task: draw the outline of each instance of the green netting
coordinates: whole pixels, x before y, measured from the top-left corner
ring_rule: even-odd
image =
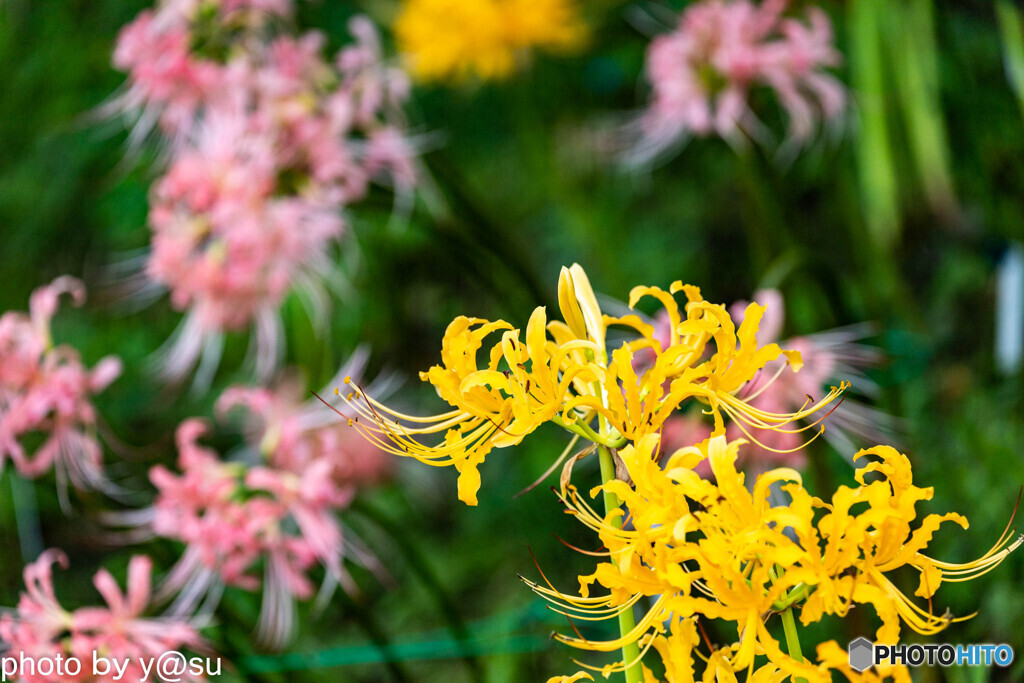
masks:
[[[453,659],[469,655],[482,656],[542,651],[553,645],[544,626],[551,614],[542,601],[535,601],[527,605],[471,623],[472,637],[462,641],[442,635],[448,631],[442,629],[424,632],[412,637],[397,639],[385,647],[367,642],[312,652],[302,652],[249,656],[239,661],[238,666],[241,671],[253,673],[266,673],[309,670],[397,661]]]

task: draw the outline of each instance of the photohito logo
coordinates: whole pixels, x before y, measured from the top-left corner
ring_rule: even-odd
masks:
[[[878,645],[861,636],[848,645],[849,666],[857,672],[863,672],[874,665],[885,664],[901,664],[915,667],[923,665],[956,666],[990,666],[1009,667],[1014,660],[1014,652],[1011,646],[1004,644],[972,644],[968,645],[938,644],[912,644]]]

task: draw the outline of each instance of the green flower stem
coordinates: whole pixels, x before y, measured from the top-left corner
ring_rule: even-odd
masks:
[[[788,654],[799,663],[804,661],[797,631],[793,610],[790,608],[781,613],[782,620],[786,638]],[[796,678],[794,683],[807,683],[806,679]]]
[[[739,177],[746,200],[744,206],[743,223],[750,252],[750,260],[756,271],[760,273],[766,272],[779,255],[779,251],[791,246],[791,231],[786,227],[781,208],[773,193],[756,151],[748,147],[740,151],[738,169]]]
[[[772,609],[778,612],[782,612],[788,609],[797,603],[803,601],[813,593],[816,587],[801,583],[795,587],[783,598],[777,601],[773,604]]]
[[[598,450],[602,482],[605,483],[615,480],[616,476],[614,460],[610,449],[599,445]],[[618,619],[620,634],[624,636],[635,628],[635,620],[632,608],[628,608],[619,614]],[[637,662],[625,670],[625,683],[642,683],[643,677],[641,664]],[[623,646],[622,651],[624,664],[628,664],[637,660],[639,656],[639,648],[637,643],[633,642]],[[604,491],[603,495],[606,514],[620,506],[620,502],[617,495],[612,492]],[[610,520],[612,525],[620,528],[624,520],[621,515],[617,520]]]
[[[596,444],[609,448],[618,448],[626,445],[627,440],[620,435],[616,438],[601,435],[594,431],[592,427],[581,419],[577,419],[571,423],[565,421],[557,415],[551,419],[555,424]]]

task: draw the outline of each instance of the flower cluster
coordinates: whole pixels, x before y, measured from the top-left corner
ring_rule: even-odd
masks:
[[[967,581],[993,568],[1022,543],[1008,532],[981,558],[963,565],[941,562],[923,554],[934,532],[947,520],[967,528],[966,519],[956,513],[927,515],[913,530],[917,502],[932,498],[932,489],[914,486],[908,457],[885,445],[859,452],[854,458],[878,457],[856,470],[857,488],[840,487],[828,502],[809,495],[798,472],[788,468],[773,469],[757,477],[750,492],[735,465],[740,442],[717,436],[671,454],[664,468],[658,467],[658,435],[650,435],[618,452],[633,484],[611,480],[597,489],[614,494],[622,504],[605,515],[596,514],[571,484],[560,495],[572,515],[599,534],[609,557],[591,575],[580,577],[581,597],[569,597],[549,586],[532,586],[570,616],[614,615],[637,604],[646,595],[654,602],[632,632],[613,642],[596,642],[558,635],[559,639],[580,648],[609,651],[637,641],[645,650],[653,646],[672,668],[685,662],[671,652],[697,650],[696,620],[707,619],[729,622],[737,634],[736,642],[700,657],[717,659],[731,671],[753,669],[755,655],[767,655],[769,669],[814,681],[830,681],[828,662],[810,663],[787,655],[768,629],[764,616],[800,607],[800,620],[805,626],[827,615],[844,616],[855,605],[871,604],[883,622],[874,639],[883,644],[899,640],[901,621],[923,635],[931,635],[964,618],[932,613],[931,599],[943,581]],[[893,584],[891,573],[906,566],[919,573],[918,597],[928,600],[928,611],[917,605]],[[766,501],[771,486],[778,484],[791,500],[787,506],[773,507]],[[693,469],[702,460],[709,462],[715,482],[700,478]],[[606,596],[590,597],[595,583],[608,591]],[[869,482],[866,476],[874,472],[882,476]],[[692,677],[692,654],[687,666]]]
[[[158,491],[153,506],[136,512],[110,515],[113,521],[137,526],[131,538],[163,537],[185,543],[185,550],[157,592],[161,598],[178,595],[171,612],[181,615],[214,608],[225,585],[254,591],[263,586],[263,603],[257,631],[262,642],[279,647],[290,636],[294,623],[294,598],[308,599],[315,591],[307,572],[319,564],[325,568],[329,585],[348,580],[342,566],[343,532],[334,512],[349,503],[353,491],[334,487],[325,461],[314,464],[301,475],[265,467],[221,461],[216,452],[197,443],[208,427],[198,419],[184,421],[177,433],[179,475],[159,465],[150,471],[150,479]],[[263,578],[256,571],[262,567]]]
[[[630,308],[646,295],[660,300],[671,323],[668,341],[658,340],[653,327],[634,314],[616,317],[602,315],[583,269],[576,265],[561,272],[559,302],[564,321],[548,321],[544,306],[534,310],[523,335],[508,322],[459,317],[450,324],[442,341],[441,363],[420,374],[454,410],[430,417],[412,417],[392,410],[357,387],[343,397],[364,419],[352,423],[385,449],[435,465],[454,465],[459,472],[459,498],[474,506],[480,482],[478,468],[491,449],[515,445],[544,422],[555,422],[574,434],[607,447],[617,447],[661,430],[666,421],[686,404],[703,403],[713,416],[715,434],[724,431],[726,417],[760,429],[785,430],[795,421],[817,413],[846,388],[835,388],[818,402],[785,415],[757,409],[736,396],[741,388],[768,363],[782,358],[799,368],[800,353],[784,351],[775,344],[757,347],[756,333],[764,308],[755,303],[747,308],[744,321],[737,329],[724,306],[705,301],[697,288],[677,282],[667,292],[657,287],[637,287],[630,293]],[[637,334],[638,338],[609,353],[605,345],[607,325],[623,325]],[[635,371],[636,356],[654,351],[656,360],[640,375]],[[500,338],[486,351],[487,365],[481,368],[477,359],[487,337],[500,332]],[[443,442],[430,446],[417,440],[419,436],[444,433]],[[687,298],[684,317],[672,295],[682,290]],[[591,425],[596,419],[601,423],[599,433]],[[791,428],[796,434],[808,427]]]
[[[965,617],[933,614],[930,601],[942,582],[967,581],[992,569],[1023,542],[1008,530],[980,559],[964,564],[943,563],[924,554],[934,532],[946,521],[968,526],[960,514],[928,515],[913,529],[917,503],[932,498],[932,489],[914,486],[909,459],[888,445],[861,451],[853,458],[876,457],[856,471],[857,488],[840,487],[828,502],[811,496],[794,468],[772,469],[756,477],[749,491],[736,463],[742,439],[728,439],[734,426],[764,449],[775,450],[772,440],[754,435],[780,435],[786,444],[827,417],[820,413],[848,387],[841,383],[817,402],[808,398],[795,407],[784,401],[766,406],[754,403],[787,369],[801,370],[802,353],[758,342],[759,326],[766,321],[765,337],[778,335],[761,304],[747,304],[738,327],[726,307],[705,301],[697,288],[677,282],[668,290],[636,286],[628,297],[631,310],[645,296],[659,300],[669,323],[660,330],[633,312],[617,318],[602,314],[584,271],[577,265],[562,271],[557,296],[564,321],[548,321],[544,307],[535,310],[523,335],[508,322],[459,317],[447,328],[439,364],[421,374],[454,409],[432,417],[414,417],[395,412],[356,386],[343,399],[360,414],[351,423],[382,448],[436,465],[453,465],[459,472],[459,498],[476,505],[480,479],[478,468],[490,450],[516,444],[544,422],[552,422],[575,434],[563,456],[560,496],[569,513],[600,536],[602,557],[593,573],[580,577],[580,595],[570,596],[552,586],[528,582],[557,611],[583,621],[618,619],[622,637],[607,641],[558,635],[558,640],[579,648],[607,652],[622,649],[623,659],[598,670],[606,676],[625,669],[629,682],[658,680],[642,661],[652,648],[662,657],[666,681],[693,681],[695,660],[705,661],[704,680],[735,680],[736,671],[748,670],[749,681],[779,681],[788,676],[824,683],[834,670],[853,676],[831,641],[818,647],[818,662],[803,659],[796,634],[795,605],[805,626],[828,615],[843,617],[855,605],[871,605],[882,621],[875,640],[896,643],[902,622],[928,636]],[[710,432],[664,457],[658,452],[669,425],[695,401],[711,416]],[[604,496],[605,514],[597,513],[572,483],[574,462],[597,450],[603,482],[590,493]],[[703,648],[697,635],[700,620],[720,620],[737,633],[734,643]],[[899,590],[890,578],[893,571],[909,567],[921,576],[915,596],[929,601],[927,611]],[[627,327],[633,336],[617,349],[606,348],[606,330],[611,325]],[[778,613],[788,636],[785,651],[769,630],[769,617]],[[773,507],[768,500],[773,488],[789,497],[788,505]],[[583,671],[551,681],[571,682],[592,678]],[[580,437],[593,443],[566,461]],[[906,681],[906,671],[898,668],[877,673]],[[424,444],[421,437],[443,433],[440,444]],[[679,291],[688,299],[682,311],[673,295]],[[639,621],[633,613],[640,605],[650,605]],[[500,340],[488,347],[485,339],[500,332]],[[824,375],[814,372],[809,381],[818,384]],[[705,462],[710,478],[700,475]]]
[[[63,494],[68,478],[76,488],[111,490],[102,472],[102,450],[96,435],[96,414],[91,398],[103,390],[121,373],[121,362],[114,356],[104,358],[91,370],[83,364],[76,350],[66,345],[54,346],[49,325],[57,310],[61,295],[69,294],[78,306],[85,300],[85,288],[79,280],[64,276],[34,291],[31,297],[29,313],[7,312],[0,316],[0,466],[8,456],[20,474],[34,478],[54,469]],[[27,452],[26,438],[36,434],[46,435],[34,453]]]
[[[394,28],[399,47],[415,76],[423,80],[465,79],[474,78],[485,80],[506,77],[515,70],[517,63],[529,49],[565,50],[578,46],[585,36],[585,28],[574,0],[406,0]]]
[[[127,568],[127,591],[122,592],[113,576],[103,568],[94,575],[93,583],[106,602],[106,607],[84,607],[69,611],[60,604],[54,589],[52,568],[55,563],[67,568],[68,558],[60,551],[48,550],[24,569],[25,590],[16,609],[0,616],[0,639],[7,645],[6,656],[36,662],[45,659],[76,657],[82,665],[80,671],[44,674],[33,669],[30,674],[23,671],[18,679],[30,683],[69,682],[87,680],[102,683],[118,680],[144,680],[147,673],[142,664],[171,651],[203,649],[204,645],[194,624],[184,619],[142,616],[150,604],[152,562],[148,556],[133,556]],[[93,653],[109,658],[115,657],[125,663],[125,668],[105,675],[92,676]]]
[[[338,517],[360,488],[382,480],[391,469],[383,454],[348,428],[342,417],[319,402],[301,401],[297,383],[284,382],[278,389],[231,387],[221,395],[217,407],[222,414],[236,407],[247,410],[246,450],[237,459],[226,461],[198,441],[209,429],[203,421],[191,418],[180,425],[177,432],[178,474],[161,465],[151,469],[150,478],[158,493],[152,506],[138,511],[112,514],[107,517],[117,525],[133,527],[129,539],[166,538],[184,543],[186,549],[158,591],[162,598],[178,595],[172,613],[185,614],[213,609],[226,585],[252,591],[263,588],[263,603],[257,630],[259,640],[274,647],[284,644],[294,628],[294,600],[307,600],[315,594],[311,571],[320,566],[325,573],[320,598],[327,598],[338,583],[351,592],[356,589],[342,563],[345,556],[371,568],[377,560],[344,530]]]
[[[324,284],[331,274],[330,247],[344,234],[343,210],[365,196],[371,181],[389,182],[405,193],[415,185],[414,153],[400,112],[410,89],[404,73],[383,63],[378,33],[368,18],[356,17],[349,24],[356,43],[342,49],[331,62],[323,57],[325,37],[313,31],[300,36],[276,35],[271,29],[291,13],[291,2],[166,1],[154,12],[145,12],[122,31],[114,62],[129,75],[128,89],[114,104],[137,120],[136,139],[157,124],[169,141],[169,170],[154,186],[149,222],[154,238],[144,274],[150,285],[169,289],[173,308],[189,312],[163,357],[165,374],[172,379],[186,375],[202,357],[207,374],[217,366],[222,333],[254,326],[257,375],[268,378],[278,361],[283,337],[277,312],[284,297],[293,290],[303,296],[317,324],[324,322],[328,298]]]
[[[870,325],[853,325],[846,327],[780,341],[780,345],[800,352],[803,366],[797,374],[778,360],[770,363],[746,385],[742,394],[751,405],[759,409],[782,413],[799,409],[809,396],[818,395],[827,384],[840,378],[855,380],[859,391],[870,396],[877,388],[862,370],[878,365],[881,359],[880,352],[857,341],[870,333]],[[854,442],[877,443],[884,437],[893,420],[885,414],[847,395],[831,410],[823,437],[842,454],[855,452]],[[732,440],[752,435],[771,447],[765,448],[755,443],[748,443],[739,450],[740,462],[753,471],[762,471],[775,466],[804,467],[807,462],[807,452],[798,435],[791,432],[755,430],[745,432],[738,423],[727,426],[727,437]],[[685,415],[673,416],[663,427],[661,449],[664,454],[706,439],[712,431],[701,416],[692,412]],[[764,344],[779,340],[783,327],[785,307],[781,293],[770,289],[757,291],[753,299],[766,308],[757,335],[758,342]],[[664,342],[668,337],[669,320],[664,314],[654,320],[656,335]],[[737,302],[728,308],[733,319],[741,322],[748,302]],[[710,472],[706,460],[696,467],[704,475]]]
[[[262,51],[277,27],[293,13],[293,0],[275,0],[268,2],[244,0],[160,0],[157,9],[143,11],[120,32],[113,56],[113,66],[129,75],[123,91],[108,108],[132,119],[136,124],[133,134],[138,142],[156,127],[172,141],[179,142],[194,128],[205,108],[226,94],[224,88],[233,74],[229,64],[242,69],[252,53]]]
[[[787,0],[765,0],[759,6],[751,0],[707,0],[689,5],[683,12],[674,31],[654,39],[647,51],[646,73],[652,89],[651,103],[636,122],[639,140],[631,155],[638,162],[658,157],[691,136],[717,135],[735,141],[740,133],[759,139],[764,138],[764,126],[749,104],[750,91],[758,86],[773,89],[789,118],[788,140],[796,146],[812,136],[818,118],[835,119],[842,113],[846,97],[842,85],[824,70],[840,63],[829,20],[820,8],[808,8],[808,23],[783,16]]]

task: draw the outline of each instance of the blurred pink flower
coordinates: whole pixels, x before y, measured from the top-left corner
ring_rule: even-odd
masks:
[[[856,341],[870,334],[870,328],[859,325],[779,341],[783,327],[785,311],[783,297],[777,290],[759,290],[753,299],[766,308],[757,336],[759,346],[777,341],[783,349],[801,351],[803,366],[799,372],[793,372],[783,359],[769,363],[743,390],[743,395],[753,407],[770,412],[786,413],[799,409],[811,397],[819,396],[829,384],[845,379],[853,382],[855,391],[872,396],[877,388],[864,374],[863,369],[879,365],[881,353]],[[734,423],[727,427],[728,439],[745,438],[750,442],[740,448],[740,465],[760,471],[782,466],[801,468],[807,464],[804,445],[817,428],[798,433],[754,429],[744,432]],[[869,442],[876,443],[889,436],[893,420],[887,415],[848,396],[824,421],[824,436],[840,453],[852,453]],[[695,413],[666,420],[662,440],[663,454],[700,442],[710,435],[710,427]],[[748,302],[740,301],[730,306],[730,315],[738,326],[742,321]],[[667,320],[658,319],[655,324],[656,334],[663,333]],[[705,475],[710,472],[702,463],[698,470]]]
[[[197,442],[208,429],[201,420],[191,419],[181,424],[177,433],[179,475],[160,465],[151,469],[150,478],[158,492],[152,508],[107,517],[119,524],[136,526],[130,535],[134,541],[157,536],[183,542],[185,550],[160,587],[158,596],[164,599],[177,595],[170,613],[180,615],[209,611],[214,608],[225,585],[253,591],[263,588],[263,601],[257,632],[261,641],[276,648],[286,643],[294,628],[294,601],[311,599],[315,591],[308,573],[318,564],[326,570],[322,599],[339,583],[352,592],[356,589],[341,561],[347,554],[361,560],[363,553],[344,533],[337,514],[348,506],[356,488],[337,485],[332,475],[332,462],[326,458],[315,459],[298,473],[263,465],[249,467],[241,462],[223,462],[214,451]]]
[[[129,74],[124,92],[108,106],[109,110],[127,114],[136,120],[132,142],[138,144],[157,125],[170,137],[179,137],[189,130],[198,110],[205,99],[217,90],[222,70],[217,65],[193,57],[190,53],[190,37],[187,24],[169,21],[167,17],[147,10],[121,30],[113,57],[114,67]]]
[[[218,107],[205,122],[195,147],[182,150],[165,176],[154,185],[150,221],[153,234],[152,249],[146,271],[150,279],[170,289],[172,306],[188,313],[170,346],[165,349],[164,372],[170,378],[182,377],[205,352],[217,360],[222,333],[253,325],[256,331],[256,371],[261,376],[268,376],[275,366],[281,350],[282,338],[277,311],[286,293],[297,287],[315,302],[325,299],[321,283],[330,271],[329,245],[343,234],[343,225],[337,204],[322,195],[330,190],[311,186],[300,194],[279,193],[282,170],[274,139],[262,133],[253,118],[240,111]]]
[[[271,467],[301,475],[314,465],[323,466],[329,481],[338,488],[358,488],[378,483],[391,475],[394,463],[390,456],[359,435],[349,424],[346,417],[314,398],[303,401],[303,387],[296,378],[287,378],[274,389],[246,387],[233,387],[226,390],[217,401],[217,411],[224,413],[234,408],[244,408],[247,412],[246,430],[249,443]],[[358,360],[346,367],[328,384],[328,388],[338,386],[346,376],[354,373],[353,367],[362,365]],[[330,395],[327,390],[320,395]]]
[[[150,586],[152,563],[148,556],[134,556],[128,565],[127,590],[123,593],[112,575],[105,568],[96,573],[93,582],[106,603],[105,607],[83,607],[70,612],[61,606],[54,592],[52,567],[55,563],[67,568],[67,558],[61,551],[50,549],[23,570],[26,588],[16,609],[0,616],[0,639],[10,646],[4,656],[37,660],[58,656],[78,658],[83,664],[80,675],[43,675],[37,671],[17,678],[28,683],[44,683],[62,681],[93,681],[100,683],[116,680],[142,680],[145,674],[141,661],[158,657],[166,652],[184,649],[205,649],[195,625],[186,619],[142,616],[150,603]],[[92,676],[93,652],[105,657],[128,661],[120,679],[115,674]]]
[[[661,456],[664,460],[678,449],[696,445],[712,436],[712,427],[699,413],[690,412],[671,417],[664,422],[661,435]],[[711,470],[708,460],[703,460],[694,469],[701,477],[711,477]]]
[[[113,56],[113,66],[129,76],[122,92],[103,109],[103,113],[125,115],[134,125],[131,141],[137,145],[156,128],[178,144],[195,126],[202,109],[225,93],[228,57],[258,47],[265,37],[262,30],[274,17],[283,18],[290,17],[294,10],[292,0],[216,0],[209,2],[194,0],[161,0],[155,10],[145,10],[120,31]]]
[[[646,72],[653,93],[647,110],[634,122],[637,141],[629,154],[633,162],[645,163],[680,145],[690,136],[704,137],[714,133],[733,142],[742,133],[759,140],[764,138],[763,125],[749,105],[750,91],[759,86],[774,90],[790,121],[786,144],[797,147],[813,135],[819,118],[835,121],[841,114],[846,100],[843,86],[824,69],[838,65],[841,58],[834,46],[831,25],[823,10],[811,6],[807,12],[807,23],[783,16],[787,0],[764,0],[759,6],[750,0],[705,0],[688,5],[673,32],[655,38],[648,48]]]
[[[291,2],[214,2],[210,8],[191,0],[162,3],[155,12],[144,13],[122,33],[114,63],[128,72],[128,90],[115,103],[141,123],[132,139],[144,137],[149,123],[157,119],[169,141],[167,173],[153,186],[149,222],[154,238],[144,274],[128,287],[149,295],[162,288],[170,291],[172,307],[187,314],[172,338],[157,355],[163,377],[178,381],[198,367],[196,386],[208,385],[218,365],[225,332],[254,329],[250,360],[259,380],[271,377],[283,353],[283,335],[277,310],[290,291],[300,294],[317,330],[325,324],[333,266],[331,251],[344,235],[343,210],[364,198],[372,181],[389,183],[407,196],[416,184],[415,147],[408,138],[402,108],[409,95],[408,79],[401,70],[385,65],[376,28],[365,16],[350,21],[354,43],[340,50],[333,62],[324,59],[325,37],[317,32],[277,36],[258,30],[268,17],[290,15]],[[200,43],[217,35],[230,46],[220,58],[204,52]]]
[[[9,456],[19,473],[27,477],[37,477],[51,470],[55,471],[63,500],[68,479],[77,488],[111,491],[112,487],[102,474],[102,449],[96,436],[96,413],[91,401],[92,397],[107,387],[121,372],[120,360],[112,356],[104,358],[91,370],[83,365],[77,352],[68,345],[54,346],[49,323],[57,311],[60,295],[68,293],[77,306],[85,300],[85,288],[79,280],[65,276],[33,291],[28,313],[8,312],[0,316],[0,468]],[[46,435],[42,443],[32,454],[26,452],[22,439],[37,432]]]

